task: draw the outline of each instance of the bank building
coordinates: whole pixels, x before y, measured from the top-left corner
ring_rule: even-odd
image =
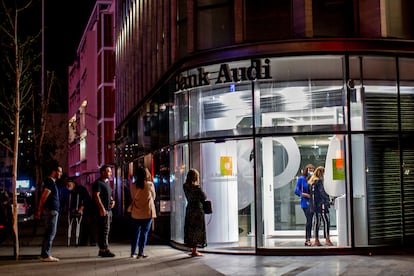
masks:
[[[414,2],[407,0],[292,0],[270,1],[244,0],[118,0],[116,6],[115,54],[116,64],[116,176],[119,187],[127,186],[138,166],[147,166],[153,174],[157,193],[158,215],[155,232],[178,247],[183,245],[184,223],[186,201],[182,186],[189,168],[199,169],[203,189],[213,204],[213,214],[206,216],[208,246],[203,250],[214,252],[265,254],[311,254],[353,252],[378,248],[402,248],[413,246],[414,233]],[[306,164],[325,167],[324,188],[331,202],[329,210],[331,246],[305,246],[305,217],[298,197],[294,192],[297,179]],[[320,240],[324,240],[323,224],[319,232]]]

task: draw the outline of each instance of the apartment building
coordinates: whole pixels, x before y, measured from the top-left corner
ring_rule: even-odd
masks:
[[[69,131],[68,168],[68,176],[77,177],[77,181],[88,188],[99,175],[99,167],[105,164],[114,164],[115,104],[115,85],[114,74],[115,70],[114,45],[114,7],[111,0],[97,0],[86,26],[78,47],[76,59],[68,69],[68,127]]]

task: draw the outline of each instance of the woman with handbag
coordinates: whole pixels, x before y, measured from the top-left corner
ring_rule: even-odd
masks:
[[[131,258],[147,258],[148,256],[144,254],[144,248],[146,245],[149,231],[150,231],[153,219],[156,217],[156,211],[154,201],[156,195],[154,185],[152,182],[151,174],[148,169],[140,167],[137,172],[137,177],[136,182],[131,184],[131,189],[130,189],[132,201],[130,206],[132,231],[131,248]],[[138,249],[138,255],[137,252],[137,247]]]
[[[187,175],[185,183],[183,184],[183,188],[187,201],[185,220],[184,231],[184,242],[191,250],[190,256],[194,257],[203,256],[203,254],[199,253],[197,250],[198,247],[206,247],[206,230],[203,205],[206,199],[206,195],[202,190],[200,184],[199,176],[199,172],[195,169],[190,169]]]

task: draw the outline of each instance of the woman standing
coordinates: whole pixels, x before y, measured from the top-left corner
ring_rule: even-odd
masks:
[[[202,190],[200,185],[199,176],[199,172],[195,169],[190,169],[187,175],[185,183],[183,184],[183,188],[187,201],[186,214],[185,218],[184,233],[184,242],[187,246],[191,248],[191,257],[203,256],[201,253],[197,252],[197,247],[206,247],[206,231],[204,214],[203,207],[202,203],[206,200],[206,195]]]
[[[333,246],[333,243],[331,242],[329,233],[330,231],[330,221],[329,210],[330,204],[329,195],[325,192],[323,183],[324,171],[324,167],[320,166],[321,167],[317,167],[312,176],[308,181],[311,186],[311,196],[310,205],[311,211],[315,212],[316,218],[316,222],[314,232],[315,236],[315,240],[314,245],[321,246],[319,239],[319,231],[321,220],[323,220],[324,226],[324,236],[326,240],[326,245]]]
[[[297,179],[295,190],[295,194],[300,197],[301,207],[303,211],[306,218],[305,235],[305,246],[311,246],[312,244],[310,240],[311,238],[311,234],[313,214],[309,208],[310,194],[308,182],[309,179],[312,175],[315,168],[313,164],[309,164],[304,167],[302,171],[302,175]]]
[[[147,242],[148,234],[151,228],[153,218],[156,218],[156,211],[154,201],[156,196],[154,186],[151,180],[152,180],[149,170],[145,168],[139,168],[137,172],[137,181],[131,185],[131,190],[130,188],[132,202],[131,215],[132,234],[131,245],[131,258],[147,258],[148,256],[144,254],[144,248]],[[138,246],[138,256],[136,252]]]

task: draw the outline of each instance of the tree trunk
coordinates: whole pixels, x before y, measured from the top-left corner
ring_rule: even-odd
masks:
[[[13,232],[14,256],[17,261],[19,257],[19,240],[18,229],[17,194],[17,181],[18,169],[19,147],[20,121],[20,109],[21,103],[20,92],[21,70],[21,58],[19,52],[19,45],[17,27],[17,13],[16,11],[15,22],[14,34],[15,58],[15,66],[16,70],[15,89],[14,130],[13,157],[12,179],[13,187]]]

